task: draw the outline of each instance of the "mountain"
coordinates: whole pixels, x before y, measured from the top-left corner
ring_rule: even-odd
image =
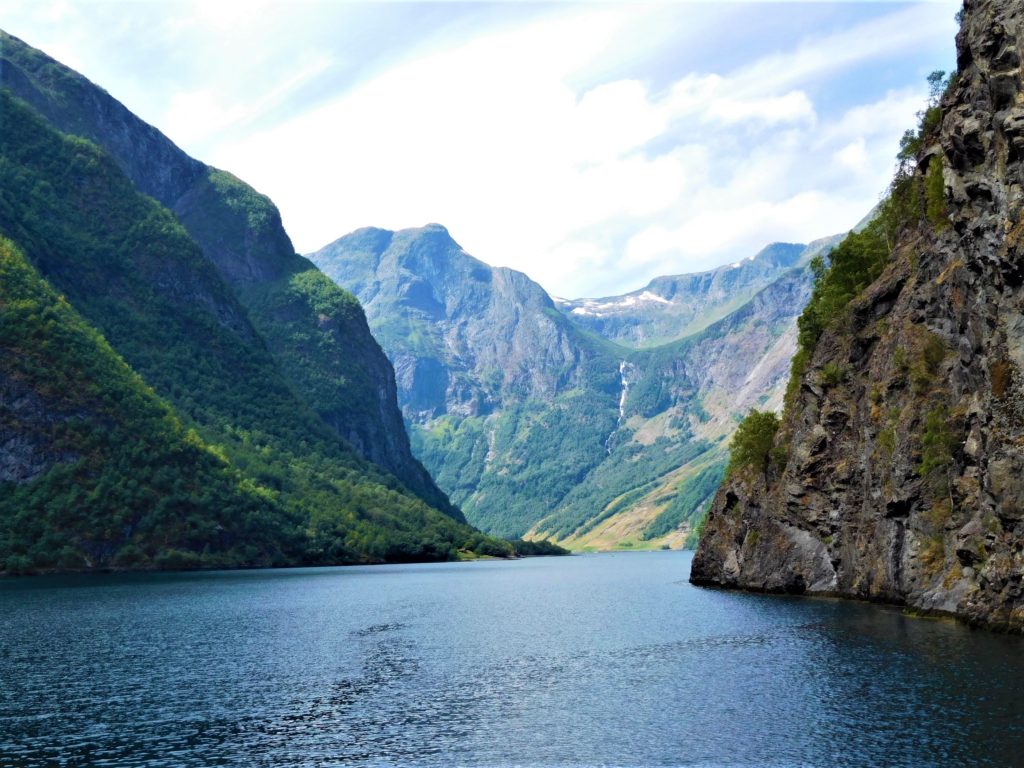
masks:
[[[294,524],[264,490],[246,479],[189,429],[61,295],[54,291],[11,242],[0,238],[0,481],[5,492],[0,497],[0,565],[9,572],[31,571],[34,567],[79,568],[105,564],[128,567],[150,560],[138,543],[159,536],[161,548],[151,554],[157,566],[185,565],[203,549],[210,564],[285,563],[296,546]]]
[[[810,295],[811,273],[802,267],[784,274],[738,309],[694,335],[656,348],[632,351],[620,361],[623,386],[620,397],[620,415],[615,433],[607,439],[605,459],[574,488],[553,513],[543,517],[533,533],[553,532],[560,541],[572,547],[646,546],[687,543],[725,469],[726,447],[740,415],[752,407],[779,408],[796,342],[795,317]]]
[[[825,594],[892,602],[923,612],[951,613],[970,622],[1024,632],[1024,447],[1024,344],[1024,284],[1020,178],[1024,168],[1024,116],[1020,57],[1022,14],[1020,3],[1001,0],[966,2],[957,43],[957,71],[903,143],[902,166],[874,222],[838,246],[800,321],[800,343],[782,424],[758,417],[744,427],[743,457],[716,497],[692,567],[693,582],[768,591]]]
[[[0,38],[0,219],[5,275],[0,332],[0,567],[6,570],[340,562],[452,558],[460,548],[505,553],[510,547],[475,533],[412,455],[397,402],[392,368],[371,335],[359,303],[293,251],[274,204],[233,176],[195,161],[89,81],[9,35]]]
[[[373,332],[394,363],[399,389],[399,401],[410,423],[413,445],[439,482],[477,524],[502,535],[521,536],[546,511],[552,509],[585,474],[606,456],[605,439],[616,427],[620,382],[616,349],[602,340],[589,338],[558,312],[542,288],[518,271],[491,267],[465,253],[440,225],[395,232],[376,229],[359,230],[309,256],[328,275],[357,296],[364,305]]]
[[[772,247],[737,270],[738,278],[727,277],[728,268],[701,276],[658,279],[652,285],[678,285],[705,308],[704,313],[676,311],[656,320],[667,336],[683,336],[686,328],[700,323],[704,330],[656,348],[635,349],[598,334],[611,328],[582,321],[574,303],[557,303],[537,284],[518,271],[492,267],[466,253],[440,224],[394,232],[371,228],[350,233],[309,256],[313,262],[363,302],[371,328],[395,366],[399,401],[410,428],[414,451],[476,526],[503,536],[553,537],[574,547],[681,544],[721,476],[725,458],[723,442],[732,432],[740,408],[763,402],[779,402],[795,340],[795,317],[809,295],[810,276],[803,264],[826,245]],[[723,309],[730,279],[750,295],[730,312]],[[619,313],[622,327],[643,325],[643,315]]]
[[[171,210],[243,305],[292,386],[364,457],[389,471],[430,504],[460,517],[410,452],[391,384],[389,364],[367,331],[359,308],[294,251],[274,203],[231,175],[191,159],[162,134],[130,113],[125,107],[89,81],[13,37],[0,32],[0,81],[11,93],[29,104],[59,131],[87,139],[102,148],[139,190]]]
[[[773,243],[758,253],[726,266],[700,273],[657,277],[642,289],[619,296],[570,300],[555,299],[558,309],[569,316],[576,324],[612,341],[635,348],[656,346],[694,334],[743,305],[756,293],[773,282],[787,270],[807,261],[815,250],[803,244]]]

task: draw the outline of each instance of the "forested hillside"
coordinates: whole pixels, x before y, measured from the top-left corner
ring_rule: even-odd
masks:
[[[292,251],[273,204],[231,176],[196,163],[94,85],[11,37],[3,37],[0,100],[0,234],[4,235],[0,377],[0,570],[184,567],[451,559],[462,549],[507,555],[512,545],[482,536],[468,527],[410,453],[394,394],[393,372],[370,334],[359,304]],[[159,196],[184,198],[176,213],[161,205]]]

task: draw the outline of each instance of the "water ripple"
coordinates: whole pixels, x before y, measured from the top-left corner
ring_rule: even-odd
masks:
[[[0,590],[0,766],[539,766],[1012,766],[1024,741],[1024,707],[1018,694],[1024,679],[1020,639],[973,632],[949,623],[918,621],[872,606],[719,593],[680,584],[689,560],[674,553],[612,557],[586,557],[478,564],[471,567],[419,566],[177,576],[109,577],[80,581],[35,579],[4,582]]]

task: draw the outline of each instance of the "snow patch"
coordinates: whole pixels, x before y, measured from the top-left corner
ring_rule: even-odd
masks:
[[[651,301],[668,305],[672,304],[673,302],[649,291],[645,291],[637,298],[640,300],[647,301]]]
[[[728,265],[730,269],[734,269],[740,267],[745,262],[753,262],[756,258],[756,254],[746,258]]]
[[[671,306],[674,302],[645,289],[641,294],[625,296],[621,300],[612,302],[602,302],[592,299],[585,299],[581,300],[582,305],[572,309],[570,314],[599,316],[603,314],[610,313],[623,309],[627,309],[642,303],[657,303]]]

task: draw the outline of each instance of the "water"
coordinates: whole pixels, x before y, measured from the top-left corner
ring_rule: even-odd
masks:
[[[1024,758],[1024,640],[968,630],[951,622],[907,618],[892,609],[833,601],[757,596],[698,589],[686,584],[690,557],[687,553],[659,552],[436,565],[7,580],[0,583],[0,765],[181,766],[681,766],[685,765],[876,766],[1018,766]]]

